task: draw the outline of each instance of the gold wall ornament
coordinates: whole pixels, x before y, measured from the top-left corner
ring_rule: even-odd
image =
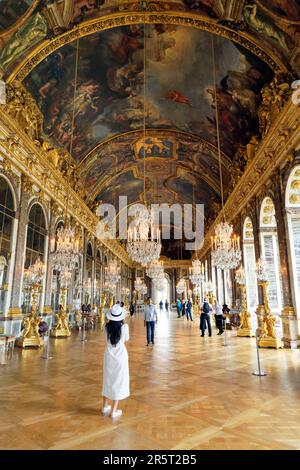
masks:
[[[43,341],[39,333],[39,327],[40,319],[38,316],[38,295],[40,288],[40,284],[34,283],[32,286],[32,310],[30,314],[24,317],[23,322],[23,327],[22,336],[17,339],[16,345],[21,348],[32,347],[40,347],[43,345]]]
[[[31,94],[28,92],[22,83],[18,81],[14,81],[7,85],[7,98],[6,103],[3,107],[17,122],[21,130],[23,130],[32,140],[37,142],[42,132],[43,124],[43,116]]]
[[[71,336],[71,333],[69,325],[68,318],[66,310],[66,303],[67,287],[62,287],[61,290],[61,306],[60,311],[55,314],[56,321],[56,325],[51,329],[50,336],[55,338],[60,337],[60,338],[67,337]]]
[[[202,16],[196,13],[188,12],[170,12],[154,13],[148,12],[144,13],[137,12],[133,14],[129,13],[116,13],[104,16],[100,18],[94,18],[81,23],[74,28],[57,36],[50,40],[48,39],[37,45],[34,50],[30,52],[24,60],[17,64],[15,68],[8,77],[7,81],[10,82],[15,79],[23,81],[34,68],[48,56],[53,52],[61,47],[74,41],[79,38],[112,28],[135,24],[167,24],[191,27],[209,32],[226,38],[242,46],[247,49],[266,63],[273,70],[287,72],[289,68],[288,64],[272,50],[265,47],[256,39],[246,32],[233,30],[229,25],[223,26],[217,20]]]

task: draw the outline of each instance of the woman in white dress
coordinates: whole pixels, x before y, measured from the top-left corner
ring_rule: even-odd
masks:
[[[121,416],[123,410],[117,409],[119,400],[123,400],[129,396],[129,377],[128,354],[124,343],[129,340],[129,332],[128,325],[123,323],[126,316],[126,311],[122,303],[114,305],[107,315],[108,323],[106,324],[105,331],[106,346],[104,355],[103,374],[103,387],[102,391],[103,399],[103,404],[102,413],[106,415],[111,412],[111,417],[114,418]],[[113,400],[113,406],[108,404],[108,400]]]

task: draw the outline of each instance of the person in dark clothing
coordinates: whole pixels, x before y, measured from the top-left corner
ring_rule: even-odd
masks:
[[[162,299],[159,303],[160,311],[164,310],[163,309],[163,303]]]
[[[200,317],[200,321],[201,337],[205,337],[205,333],[206,325],[207,325],[209,336],[212,336],[212,331],[210,319],[210,315],[211,307],[207,299],[204,299],[204,301],[202,307],[202,311]]]
[[[169,304],[167,300],[165,302],[165,308],[168,313]]]
[[[187,303],[186,299],[183,299],[182,306],[182,311],[181,309],[182,315],[183,318],[186,314],[186,311]]]
[[[190,298],[189,298],[186,304],[186,312],[187,320],[189,320],[189,318],[192,322],[193,321],[192,314],[192,303]]]
[[[132,301],[130,304],[129,310],[130,314],[130,316],[133,316],[135,311],[135,307]]]
[[[222,308],[223,316],[223,323],[224,327],[223,328],[227,327],[226,326],[226,319],[227,319],[226,315],[230,313],[230,309],[226,303],[224,303]]]

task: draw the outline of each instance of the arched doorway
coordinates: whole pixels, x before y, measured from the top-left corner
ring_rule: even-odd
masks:
[[[248,309],[253,315],[255,311],[258,304],[258,294],[256,272],[256,260],[255,255],[254,236],[252,220],[248,217],[246,217],[244,222],[243,229],[243,248],[244,266],[246,278],[247,301]]]
[[[266,197],[262,203],[260,213],[260,232],[261,252],[266,264],[269,280],[269,301],[272,312],[279,315],[282,309],[282,288],[280,268],[280,263],[278,242],[277,227],[274,203],[270,197]]]
[[[151,285],[152,296],[152,300],[155,305],[158,305],[161,300],[162,300],[164,304],[167,299],[168,302],[170,306],[171,292],[171,287],[170,278],[168,274],[164,272],[164,277],[162,281],[157,284],[152,280]]]
[[[288,236],[289,250],[291,266],[292,286],[294,295],[297,319],[300,320],[300,165],[297,165],[292,171],[288,179],[285,198],[285,204],[287,216]]]

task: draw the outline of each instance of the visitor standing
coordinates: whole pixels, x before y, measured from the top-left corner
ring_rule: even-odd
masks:
[[[217,334],[220,335],[224,332],[223,325],[223,313],[221,304],[216,300],[215,299],[214,309],[216,324],[216,326],[219,331]]]
[[[133,316],[135,311],[135,307],[132,301],[131,301],[129,309],[130,314],[131,318]]]
[[[168,312],[169,306],[169,304],[167,300],[165,302],[165,306],[166,312]]]
[[[210,319],[210,315],[211,307],[207,299],[205,298],[203,303],[202,308],[200,319],[201,338],[205,336],[205,332],[206,326],[207,325],[209,336],[212,336],[212,331]]]
[[[106,344],[104,356],[103,373],[103,389],[102,387],[103,402],[102,413],[105,415],[111,413],[111,417],[114,418],[121,416],[123,410],[117,409],[119,400],[123,400],[129,396],[129,375],[128,354],[124,343],[129,340],[129,332],[128,325],[123,323],[126,316],[126,309],[118,305],[114,305],[107,315],[108,322],[105,327],[105,336]],[[113,406],[108,404],[108,400],[113,400]]]
[[[144,326],[146,326],[147,342],[147,346],[149,346],[151,342],[153,347],[154,341],[155,325],[157,322],[158,317],[157,316],[157,312],[155,306],[152,302],[151,298],[149,296],[147,304],[145,307],[144,318]]]
[[[189,318],[192,322],[193,321],[192,314],[192,310],[193,306],[190,298],[188,298],[188,300],[186,304],[186,312],[187,320],[189,320]]]
[[[181,314],[181,309],[182,307],[181,300],[178,298],[176,302],[176,305],[178,318],[180,318]]]
[[[160,311],[164,310],[163,309],[163,303],[162,299],[159,303]]]

